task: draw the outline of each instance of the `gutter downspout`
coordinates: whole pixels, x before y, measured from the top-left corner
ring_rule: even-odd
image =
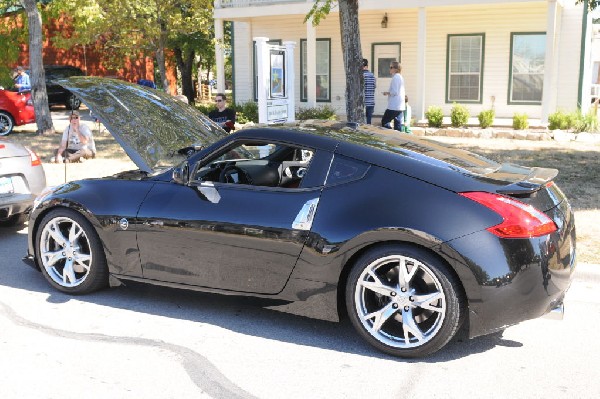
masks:
[[[582,108],[583,96],[583,82],[585,62],[586,51],[587,27],[588,16],[589,0],[584,0],[583,4],[584,8],[581,37],[580,52],[580,59],[579,78],[578,87],[577,108],[580,109]]]

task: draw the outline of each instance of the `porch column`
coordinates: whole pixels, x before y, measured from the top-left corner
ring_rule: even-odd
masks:
[[[421,6],[418,10],[418,23],[417,74],[417,82],[415,98],[414,104],[409,97],[409,104],[413,103],[412,112],[413,116],[417,121],[421,121],[425,120],[425,105],[426,82],[426,47],[427,25],[427,21],[426,8]]]
[[[312,25],[312,18],[306,22],[306,33],[307,37],[306,46],[307,50],[306,63],[307,85],[307,100],[306,107],[316,107],[316,28]],[[300,75],[300,87],[302,93],[303,77]],[[302,68],[300,68],[301,72]]]
[[[556,41],[557,11],[557,0],[548,0],[547,13],[546,46],[546,51],[544,65],[544,74],[542,100],[541,121],[542,124],[547,124],[549,114],[553,112],[556,105],[556,96],[557,94],[556,79],[554,75],[556,61],[554,58]]]
[[[214,19],[215,33],[215,37],[216,41],[215,48],[216,68],[217,90],[218,93],[224,93],[225,89],[225,81],[224,58],[224,54],[222,45],[224,40],[223,21],[222,19]]]

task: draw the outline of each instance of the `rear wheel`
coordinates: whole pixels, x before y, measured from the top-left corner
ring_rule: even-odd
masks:
[[[15,123],[13,118],[12,117],[8,112],[4,111],[0,111],[0,136],[4,136],[9,135],[12,131],[14,127]]]
[[[420,248],[399,244],[374,248],[360,257],[351,270],[346,287],[346,301],[348,313],[355,328],[369,343],[382,351],[395,356],[406,357],[419,357],[431,354],[445,346],[456,333],[460,326],[465,307],[462,292],[457,280],[442,261],[430,253]]]
[[[58,209],[48,213],[42,220],[37,231],[35,241],[35,254],[41,266],[42,272],[51,285],[60,291],[72,294],[84,294],[92,292],[108,285],[108,273],[106,261],[101,242],[92,226],[80,213],[67,209]]]
[[[73,94],[70,94],[67,101],[66,105],[67,109],[76,110],[78,110],[79,109],[81,105],[81,101],[78,97]]]
[[[19,213],[21,214],[17,214],[11,215],[8,219],[1,221],[0,222],[0,227],[7,227],[22,226],[26,222],[28,215],[24,213]]]

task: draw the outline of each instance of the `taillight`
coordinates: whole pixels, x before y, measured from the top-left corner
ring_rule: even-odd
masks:
[[[30,153],[31,166],[38,166],[42,164],[41,160],[37,155],[36,153],[31,150],[27,147],[24,148]]]
[[[489,208],[499,214],[504,220],[499,224],[486,229],[496,235],[503,238],[525,238],[536,237],[552,233],[557,230],[557,226],[549,217],[532,206],[508,197],[502,195],[484,192],[465,192],[459,194]]]

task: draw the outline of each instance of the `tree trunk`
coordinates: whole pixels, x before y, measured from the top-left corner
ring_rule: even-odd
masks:
[[[362,68],[362,54],[358,16],[359,0],[339,0],[339,15],[343,57],[346,76],[346,107],[347,121],[351,122],[364,123],[365,118],[364,95],[363,87],[364,83]]]
[[[178,67],[181,73],[182,87],[183,96],[184,94],[188,99],[189,104],[194,104],[195,97],[194,93],[193,78],[192,71],[193,73],[193,64],[195,57],[195,52],[192,50],[188,50],[184,56],[182,49],[178,48],[174,49]]]
[[[171,93],[170,92],[169,82],[166,75],[166,65],[165,54],[164,52],[166,43],[167,35],[166,28],[164,27],[164,23],[161,23],[161,32],[159,36],[158,47],[156,50],[156,58],[160,73],[161,81],[163,86],[163,90],[167,93]]]
[[[55,132],[48,103],[48,99],[45,82],[45,76],[42,53],[43,46],[42,23],[41,16],[38,9],[36,0],[20,0],[27,13],[29,29],[29,47],[30,77],[32,89],[32,100],[34,108],[38,134],[50,134]]]

